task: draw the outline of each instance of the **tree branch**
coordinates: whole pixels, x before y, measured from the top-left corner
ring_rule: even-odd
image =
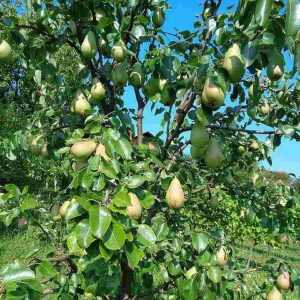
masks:
[[[135,93],[138,105],[137,118],[137,133],[138,143],[139,145],[143,143],[143,115],[144,109],[146,105],[146,102],[141,95],[139,90],[138,88],[134,88]]]

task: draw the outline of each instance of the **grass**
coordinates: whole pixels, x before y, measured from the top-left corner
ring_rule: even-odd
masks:
[[[37,227],[30,226],[26,229],[21,230],[19,229],[5,229],[5,227],[0,228],[0,268],[7,264],[12,262],[17,259],[21,262],[25,264],[29,262],[31,258],[31,254],[38,258],[42,258],[46,256],[48,252],[52,250],[52,248],[48,241],[44,240],[40,230]]]

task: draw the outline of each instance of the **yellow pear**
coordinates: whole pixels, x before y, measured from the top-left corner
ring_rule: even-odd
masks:
[[[170,208],[180,208],[184,205],[185,199],[184,191],[183,190],[180,182],[176,176],[171,182],[166,194],[166,199],[168,204]]]
[[[209,142],[206,153],[204,157],[205,162],[208,167],[213,169],[218,168],[222,165],[224,158],[224,157],[219,144],[217,140],[213,138]]]
[[[66,201],[65,201],[59,209],[59,214],[62,218],[63,217],[66,215],[67,210],[71,203],[72,202],[68,200]]]
[[[206,127],[198,125],[197,123],[193,125],[191,132],[190,140],[192,145],[193,146],[201,148],[208,145],[209,139],[209,134],[206,128]]]
[[[86,97],[79,89],[76,94],[72,109],[73,109],[74,112],[83,116],[87,115],[91,109],[91,106]]]
[[[240,80],[244,74],[245,70],[245,67],[243,59],[241,55],[241,51],[239,45],[237,44],[233,44],[228,50],[225,55],[225,56],[223,64],[223,68],[228,72],[230,79],[232,82],[236,82],[240,81]]]
[[[88,140],[83,140],[72,145],[70,152],[75,158],[80,160],[88,158],[96,149],[97,145],[93,140],[87,139]]]
[[[1,61],[5,61],[9,59],[12,51],[11,47],[4,39],[0,44],[0,59]]]
[[[124,47],[121,45],[117,45],[113,46],[113,47],[111,51],[112,57],[118,62],[123,62],[125,60],[126,54]]]
[[[281,289],[286,290],[290,289],[290,276],[288,272],[283,272],[283,273],[279,275],[276,282],[278,287]]]
[[[93,81],[93,84],[91,88],[91,95],[92,99],[97,100],[95,101],[100,101],[105,97],[106,91],[104,86],[96,77]]]
[[[280,292],[275,286],[267,295],[267,298],[265,299],[270,300],[283,300],[283,296]]]
[[[216,255],[216,261],[219,266],[223,267],[227,264],[228,260],[228,255],[226,250],[225,247],[222,246],[217,252]]]
[[[83,56],[88,59],[91,59],[95,57],[97,52],[97,45],[95,35],[92,31],[89,31],[85,37],[82,43],[81,47],[81,51]]]
[[[218,109],[218,108],[224,104],[225,95],[221,87],[215,84],[213,80],[211,78],[207,78],[205,82],[202,94],[202,103],[206,106],[214,110]]]
[[[103,158],[107,161],[111,160],[110,159],[110,157],[106,154],[106,150],[104,145],[100,143],[97,147],[95,153],[96,156],[99,156]]]
[[[250,145],[250,147],[249,145],[250,149],[254,150],[254,151],[258,150],[260,146],[259,147],[259,143],[255,140],[253,140]]]
[[[127,195],[129,195],[131,202],[129,206],[127,208],[127,213],[129,217],[136,220],[140,218],[142,214],[142,207],[138,198],[134,193],[130,193]]]

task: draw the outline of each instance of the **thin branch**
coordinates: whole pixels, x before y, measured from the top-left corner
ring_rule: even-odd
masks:
[[[137,102],[138,103],[137,120],[137,133],[138,143],[139,145],[143,143],[143,117],[144,109],[146,105],[146,102],[141,95],[139,90],[138,88],[134,88],[135,93]]]

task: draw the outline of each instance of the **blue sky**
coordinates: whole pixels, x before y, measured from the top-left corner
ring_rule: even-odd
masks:
[[[163,30],[170,32],[175,32],[175,29],[181,30],[192,29],[195,16],[200,13],[200,4],[204,1],[198,0],[168,0],[172,7],[168,12],[165,24]],[[300,142],[290,141],[284,138],[280,147],[276,149],[272,155],[273,165],[269,166],[266,162],[264,165],[268,169],[279,171],[283,171],[296,174],[299,178],[300,174]],[[145,111],[144,122],[144,128],[146,131],[157,132],[161,128],[157,117],[153,116],[150,110],[150,105],[148,105]],[[134,109],[136,107],[134,94],[133,94],[132,90],[128,90],[126,95],[127,103],[131,105]],[[224,9],[229,5],[239,3],[236,1],[224,0],[220,10]]]

